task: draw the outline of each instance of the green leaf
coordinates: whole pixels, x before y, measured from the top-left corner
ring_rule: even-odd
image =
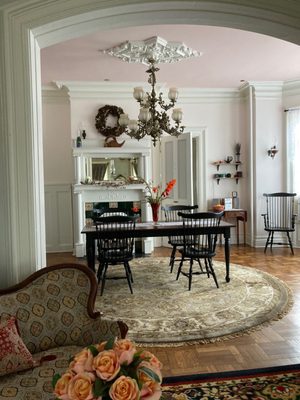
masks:
[[[93,393],[95,397],[103,397],[103,396],[107,390],[109,386],[110,385],[105,384],[101,379],[97,377],[94,383],[93,389]]]
[[[127,376],[131,376],[130,373],[130,371],[123,367],[125,366],[121,365],[119,374],[117,375],[122,376],[122,375]]]
[[[140,355],[142,354],[144,350],[139,350],[141,351],[136,352],[133,357],[134,361],[136,359],[140,359]]]
[[[114,338],[110,338],[107,342],[105,346],[105,350],[109,350],[113,349],[114,343],[115,343],[115,339]]]
[[[62,376],[58,373],[57,373],[53,376],[52,381],[52,386],[54,389],[57,382],[61,377]]]
[[[160,381],[160,379],[158,375],[152,370],[144,366],[143,366],[138,369],[142,371],[143,371],[143,372],[153,380],[154,380],[154,381],[159,383]]]
[[[99,352],[95,346],[93,345],[89,345],[87,348],[90,350],[93,356],[94,357],[98,355],[99,353]]]

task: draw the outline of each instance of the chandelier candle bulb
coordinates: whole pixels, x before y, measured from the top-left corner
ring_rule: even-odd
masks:
[[[128,114],[121,114],[119,118],[119,122],[118,120],[120,126],[127,126],[129,122]]]
[[[134,88],[133,97],[138,101],[140,101],[144,99],[144,91],[142,87],[136,87]]]
[[[173,101],[177,100],[178,96],[178,92],[177,88],[173,88],[175,87],[169,89],[168,98]]]
[[[137,120],[129,120],[128,123],[128,128],[132,131],[137,131],[138,129],[138,124]]]
[[[172,119],[176,122],[181,122],[183,114],[181,109],[179,108],[175,109],[174,109],[172,113]]]
[[[146,122],[150,120],[151,116],[148,108],[143,107],[143,108],[140,109],[140,112],[138,117],[140,121]]]

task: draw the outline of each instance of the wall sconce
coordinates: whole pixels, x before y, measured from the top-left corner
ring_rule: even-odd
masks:
[[[270,148],[267,152],[268,156],[269,156],[273,159],[278,152],[279,151],[276,147],[275,144],[274,146]]]

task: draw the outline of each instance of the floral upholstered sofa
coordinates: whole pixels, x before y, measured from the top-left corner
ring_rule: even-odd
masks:
[[[67,369],[71,357],[85,346],[105,340],[112,337],[125,338],[127,331],[127,326],[121,321],[108,321],[100,313],[93,310],[98,286],[94,273],[85,266],[73,264],[65,264],[47,267],[36,272],[20,283],[10,288],[0,291],[0,352],[0,399],[38,400],[43,399],[54,399],[52,387],[52,378],[55,373],[62,373]],[[22,361],[17,360],[19,350]],[[17,342],[13,344],[9,340]]]

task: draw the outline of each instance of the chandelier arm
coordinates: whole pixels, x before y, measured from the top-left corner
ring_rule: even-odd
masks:
[[[163,99],[163,95],[160,91],[157,95],[155,91],[155,86],[157,81],[155,73],[160,70],[154,64],[154,60],[149,60],[150,68],[146,71],[149,75],[148,82],[151,86],[151,90],[145,94],[141,88],[137,88],[137,95],[135,97],[141,108],[138,122],[137,120],[131,129],[127,127],[125,132],[132,138],[140,140],[146,136],[150,136],[155,147],[157,141],[159,141],[164,132],[172,136],[179,136],[184,131],[184,127],[179,125],[180,124],[179,117],[175,119],[174,126],[171,126],[170,118],[166,111],[172,108],[176,104],[177,92],[177,88],[170,89],[169,96],[169,101],[167,104]],[[157,109],[159,105],[160,109]]]

